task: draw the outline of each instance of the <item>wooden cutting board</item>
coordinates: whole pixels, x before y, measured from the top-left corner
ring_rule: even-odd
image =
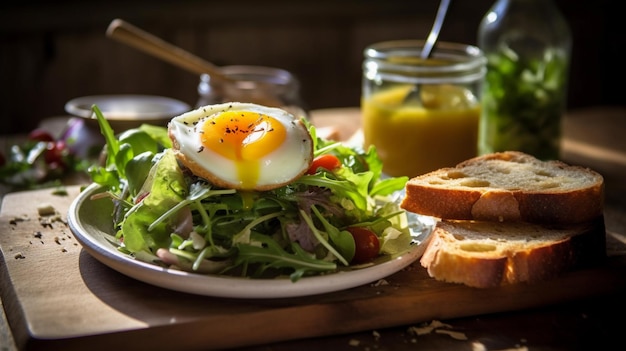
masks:
[[[82,350],[87,346],[92,350],[107,350],[129,346],[130,339],[135,350],[210,349],[232,348],[295,339],[355,332],[428,321],[523,309],[599,295],[626,287],[626,256],[612,256],[601,267],[573,272],[554,280],[532,285],[511,286],[493,289],[473,289],[460,285],[438,282],[428,277],[424,269],[417,263],[379,282],[339,292],[307,297],[275,299],[249,300],[204,297],[166,290],[131,279],[101,264],[83,250],[65,223],[67,208],[79,192],[79,186],[72,186],[65,196],[54,195],[51,189],[9,194],[4,197],[0,214],[0,291],[10,326],[19,350]],[[42,218],[37,212],[37,204],[51,204],[60,216]]]

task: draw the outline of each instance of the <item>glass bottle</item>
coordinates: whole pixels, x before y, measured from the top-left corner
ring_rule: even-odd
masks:
[[[225,66],[220,70],[233,81],[228,81],[213,79],[207,74],[201,74],[198,89],[199,98],[196,107],[227,102],[249,102],[271,107],[279,107],[293,114],[297,117],[307,117],[307,113],[300,96],[300,88],[298,80],[288,71],[276,68],[260,66],[235,65],[237,66]]]
[[[439,42],[427,60],[420,57],[424,42],[419,40],[399,40],[376,43],[368,46],[364,52],[361,105],[364,148],[374,145],[383,163],[383,173],[392,176],[415,176],[444,167],[454,166],[460,162],[477,155],[477,141],[480,110],[480,93],[485,71],[485,59],[480,49],[474,46],[457,43]]]
[[[572,41],[569,26],[559,10],[551,0],[497,0],[481,21],[478,31],[478,44],[487,58],[487,71],[482,98],[483,107],[480,125],[478,150],[480,154],[509,150],[517,150],[531,154],[541,159],[558,159],[560,155],[561,129],[562,117],[566,107],[567,85]]]

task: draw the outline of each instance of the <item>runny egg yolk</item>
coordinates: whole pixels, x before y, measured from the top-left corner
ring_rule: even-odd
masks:
[[[254,187],[259,177],[261,165],[259,160],[263,157],[278,149],[286,139],[286,130],[282,123],[270,116],[258,112],[238,111],[226,111],[206,119],[203,124],[200,139],[201,145],[212,150],[235,163],[239,179],[243,189],[250,189]]]

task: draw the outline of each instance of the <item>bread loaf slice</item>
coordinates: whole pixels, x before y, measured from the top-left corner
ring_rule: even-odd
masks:
[[[406,194],[400,206],[411,212],[445,219],[503,221],[523,221],[537,223],[579,223],[589,221],[603,214],[604,190],[604,179],[598,172],[582,167],[569,165],[559,161],[541,161],[530,155],[515,151],[508,151],[480,156],[465,161],[452,168],[444,168],[410,179],[406,185]]]
[[[495,287],[508,284],[531,283],[547,279],[578,268],[589,267],[601,262],[606,254],[606,242],[604,220],[602,216],[593,221],[569,225],[545,225],[516,222],[452,221],[443,220],[438,222],[432,233],[420,262],[427,270],[429,275],[438,280],[455,283],[461,283],[472,287],[483,288]]]

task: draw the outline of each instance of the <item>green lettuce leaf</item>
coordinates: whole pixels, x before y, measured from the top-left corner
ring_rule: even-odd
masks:
[[[169,246],[172,224],[168,221],[162,222],[148,230],[151,225],[160,215],[186,198],[188,187],[182,172],[178,166],[177,161],[172,151],[168,149],[150,171],[154,173],[149,194],[138,204],[133,207],[127,214],[121,228],[124,240],[124,244],[129,251],[133,252]]]

